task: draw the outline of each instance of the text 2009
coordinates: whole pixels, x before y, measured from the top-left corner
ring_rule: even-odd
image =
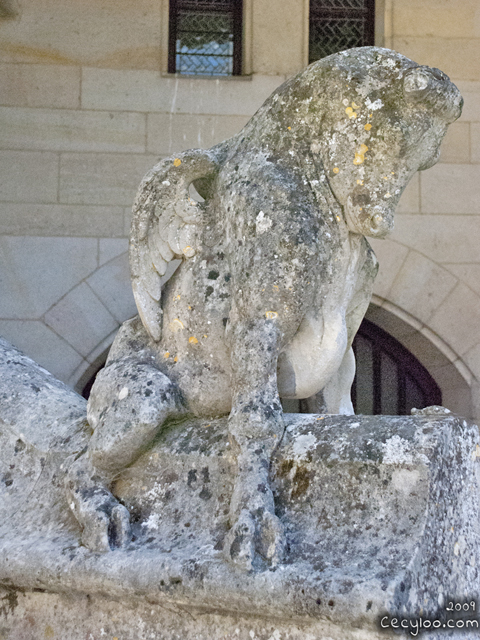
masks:
[[[445,610],[450,612],[457,611],[457,612],[464,611],[468,611],[473,612],[476,608],[476,602],[472,601],[469,603],[460,603],[448,602]]]

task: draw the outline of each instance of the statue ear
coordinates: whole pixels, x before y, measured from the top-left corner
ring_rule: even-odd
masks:
[[[405,98],[408,103],[424,104],[429,106],[435,114],[445,119],[448,124],[454,121],[460,116],[463,105],[463,99],[455,86],[444,73],[437,69],[423,66],[419,66],[408,70],[405,74],[403,80],[403,89]]]

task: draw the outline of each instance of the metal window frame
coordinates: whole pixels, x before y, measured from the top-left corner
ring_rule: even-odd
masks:
[[[364,41],[358,46],[371,46],[375,45],[375,12],[376,14],[375,0],[364,0],[365,3],[363,8],[327,7],[316,7],[309,3],[309,35],[310,33],[312,19],[319,20],[326,20],[343,18],[346,20],[351,17],[352,18],[361,16],[365,16],[365,22]],[[310,45],[309,50],[308,59],[309,63],[313,62],[317,59],[310,58]]]
[[[186,0],[169,0],[169,26],[168,49],[168,72],[173,74],[178,73],[176,69],[176,49],[178,14],[180,9],[182,10],[200,12],[207,14],[211,12],[223,12],[232,14],[233,34],[233,63],[232,76],[242,75],[242,60],[243,48],[242,44],[243,36],[243,0],[232,0],[232,2],[224,5],[203,0],[197,2]],[[216,77],[214,73],[210,75]]]
[[[381,355],[383,351],[397,364],[398,378],[398,400],[397,415],[407,415],[406,394],[406,381],[407,375],[414,381],[424,397],[425,406],[436,405],[442,405],[442,394],[440,388],[427,370],[410,351],[388,333],[367,319],[364,319],[357,333],[371,345],[372,351],[373,379],[373,414],[378,415],[382,413],[381,382]],[[352,388],[352,403],[356,406],[356,376]],[[354,352],[356,352],[355,339],[353,345]]]

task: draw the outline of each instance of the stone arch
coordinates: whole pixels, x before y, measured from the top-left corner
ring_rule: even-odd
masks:
[[[380,263],[380,270],[375,286],[375,294],[367,317],[396,338],[430,371],[442,390],[444,404],[454,411],[470,417],[479,417],[478,382],[480,378],[480,298],[455,271],[451,265],[440,264],[419,251],[391,239],[380,242],[373,242],[374,248]]]

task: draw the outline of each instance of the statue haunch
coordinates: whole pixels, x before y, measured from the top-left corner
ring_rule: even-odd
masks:
[[[355,368],[351,344],[369,303],[377,262],[364,236],[383,237],[393,228],[394,210],[404,188],[415,172],[432,166],[438,159],[440,143],[448,127],[461,113],[462,99],[457,89],[441,71],[419,65],[393,51],[368,47],[343,52],[316,62],[278,88],[238,135],[208,150],[191,150],[161,161],[143,178],[134,207],[130,251],[133,288],[140,317],[125,323],[114,342],[105,368],[97,376],[88,405],[88,417],[93,433],[87,452],[71,465],[66,482],[72,508],[83,529],[83,542],[93,550],[104,550],[129,543],[129,513],[107,490],[112,478],[144,452],[169,418],[185,414],[213,417],[229,413],[229,432],[239,468],[230,507],[230,530],[224,545],[226,557],[247,570],[276,565],[282,557],[284,542],[269,483],[269,460],[284,431],[280,398],[311,398],[310,404],[328,413],[353,413],[349,394]],[[181,265],[162,290],[161,283],[169,262],[180,258]],[[192,184],[201,196],[199,203],[188,195]]]

